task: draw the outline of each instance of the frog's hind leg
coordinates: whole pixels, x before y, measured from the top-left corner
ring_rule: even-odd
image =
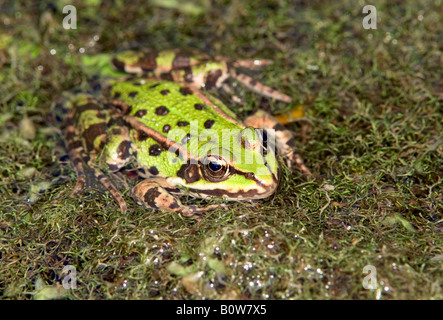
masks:
[[[201,217],[198,214],[220,207],[226,207],[226,204],[217,204],[201,207],[194,205],[183,205],[174,195],[169,192],[173,191],[165,185],[155,179],[146,179],[136,185],[132,190],[132,194],[135,201],[140,205],[144,205],[145,207],[159,210],[172,211],[183,215],[184,216],[194,218],[200,221]],[[175,188],[174,191],[178,191]]]
[[[263,96],[271,98],[288,103],[289,103],[293,100],[290,97],[255,80],[251,77],[244,74],[240,73],[234,68],[230,68],[229,71],[231,77],[235,79],[251,91]]]
[[[306,174],[310,176],[312,175],[309,169],[304,165],[303,161],[300,156],[297,152],[295,148],[295,140],[291,132],[284,127],[280,122],[271,115],[263,110],[259,110],[254,114],[250,116],[244,121],[245,125],[268,130],[267,132],[269,135],[272,131],[275,136],[275,140],[277,148],[280,154],[282,154],[286,161],[286,163],[290,168],[294,162],[295,162],[302,171]]]

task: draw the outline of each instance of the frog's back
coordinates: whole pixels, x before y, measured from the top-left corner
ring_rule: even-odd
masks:
[[[173,82],[148,79],[133,79],[129,80],[116,82],[112,85],[110,94],[111,98],[123,101],[130,107],[129,114],[138,118],[147,126],[166,136],[167,136],[172,129],[181,129],[189,134],[190,123],[194,120],[199,131],[206,129],[212,129],[218,131],[225,129],[237,129],[243,127],[242,123],[238,120],[235,114],[227,108],[224,104],[212,97],[203,96],[189,87]]]

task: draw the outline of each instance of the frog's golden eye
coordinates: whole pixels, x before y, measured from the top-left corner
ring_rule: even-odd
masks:
[[[220,182],[225,180],[229,177],[231,172],[230,167],[227,163],[222,157],[213,155],[207,155],[202,161],[202,173],[204,177],[207,181],[214,182]]]

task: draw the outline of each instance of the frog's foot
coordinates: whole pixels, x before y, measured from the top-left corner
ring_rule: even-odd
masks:
[[[238,73],[234,68],[230,68],[229,72],[231,77],[235,79],[251,91],[263,96],[271,98],[288,103],[289,103],[293,100],[290,97],[255,80],[251,77],[241,73]]]
[[[101,182],[112,195],[119,205],[122,213],[125,214],[127,210],[127,206],[126,203],[121,194],[117,188],[111,181],[111,180],[100,171],[96,169],[95,174],[96,178]]]
[[[295,162],[302,171],[307,175],[311,176],[312,174],[308,168],[304,165],[303,161],[300,156],[295,149],[295,140],[291,132],[284,127],[280,122],[271,115],[263,110],[259,110],[254,114],[250,116],[244,121],[245,125],[263,129],[267,130],[268,135],[272,133],[275,135],[274,140],[276,145],[279,152],[284,158],[288,167],[290,168],[294,162]]]
[[[170,193],[158,183],[154,181],[144,180],[135,186],[132,190],[133,199],[140,205],[144,205],[146,207],[159,210],[172,211],[183,215],[184,216],[200,220],[201,218],[198,214],[220,207],[226,208],[226,204],[216,204],[203,207],[199,207],[195,205],[191,205],[187,206],[182,204],[174,195]]]

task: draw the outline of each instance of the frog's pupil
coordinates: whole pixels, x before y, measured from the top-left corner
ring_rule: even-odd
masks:
[[[215,172],[220,170],[222,168],[221,164],[220,164],[217,162],[210,162],[209,164],[209,168],[213,171]]]
[[[263,136],[262,134],[263,140],[263,142],[267,142],[268,138],[266,133],[267,132],[263,131]]]

